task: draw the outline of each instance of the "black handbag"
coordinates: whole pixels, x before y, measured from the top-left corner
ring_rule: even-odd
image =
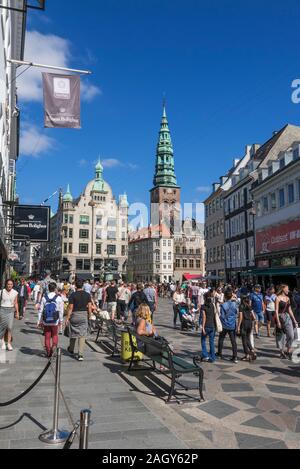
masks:
[[[64,337],[69,338],[70,338],[70,327],[69,325],[65,327],[64,332]]]

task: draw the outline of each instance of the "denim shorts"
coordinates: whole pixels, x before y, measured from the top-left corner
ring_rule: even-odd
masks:
[[[264,323],[264,313],[262,312],[254,312],[255,316],[256,316],[256,320],[262,323]]]

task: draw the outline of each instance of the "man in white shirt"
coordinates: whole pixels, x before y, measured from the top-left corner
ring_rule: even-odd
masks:
[[[201,308],[204,304],[205,303],[204,298],[205,294],[209,291],[205,282],[203,282],[200,286],[198,296],[198,309],[200,310]]]
[[[179,287],[178,287],[175,292],[173,296],[173,304],[174,318],[173,320],[174,328],[176,328],[178,315],[179,315],[179,308],[181,304],[185,304],[186,302],[186,298],[184,292],[184,290]]]
[[[119,320],[120,318],[123,323],[127,318],[128,316],[128,305],[131,298],[131,293],[129,289],[126,284],[121,284],[119,288],[118,287],[117,302],[117,315]]]
[[[89,280],[86,280],[83,286],[83,290],[87,293],[91,295],[92,291],[92,287],[93,288]]]

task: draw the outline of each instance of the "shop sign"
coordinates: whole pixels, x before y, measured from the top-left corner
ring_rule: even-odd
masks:
[[[260,255],[290,249],[300,248],[300,220],[296,220],[289,223],[283,224],[276,227],[257,232],[256,235],[256,255]]]

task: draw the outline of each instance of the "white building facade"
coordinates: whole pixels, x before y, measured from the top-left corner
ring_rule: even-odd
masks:
[[[15,200],[16,164],[19,154],[19,130],[20,114],[17,104],[16,73],[16,66],[9,63],[8,59],[22,60],[24,52],[26,24],[26,14],[9,8],[24,10],[26,6],[26,0],[2,0],[0,10],[0,277],[4,276],[5,270],[8,275],[7,258],[11,249],[10,237],[11,231],[10,223],[12,211],[12,204]]]
[[[156,226],[145,228],[129,233],[128,276],[130,280],[137,282],[148,282],[148,281],[161,283],[166,282],[170,282],[174,280],[174,240],[166,226]]]
[[[300,286],[300,140],[295,142],[285,151],[279,152],[276,159],[270,160],[267,165],[259,170],[257,182],[252,190],[255,205],[256,249],[256,275],[261,283],[266,285],[271,284],[287,283],[291,287]]]
[[[94,179],[88,183],[84,191],[77,199],[73,198],[69,186],[66,193],[60,200],[58,212],[51,218],[51,242],[42,253],[41,266],[42,271],[48,270],[62,279],[66,278],[101,279],[106,280],[119,279],[126,275],[127,271],[128,241],[128,204],[126,194],[119,196],[118,203],[114,196],[111,187],[103,178],[103,167],[99,161],[95,169],[96,174]]]

